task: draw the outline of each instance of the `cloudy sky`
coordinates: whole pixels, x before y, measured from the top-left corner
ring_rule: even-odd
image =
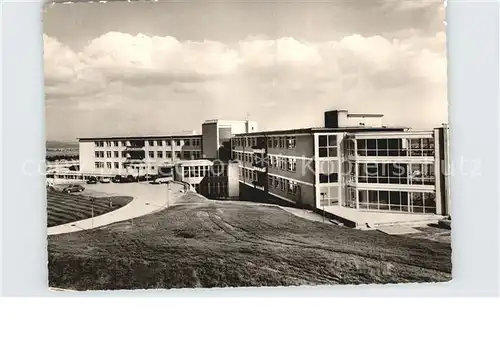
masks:
[[[260,124],[260,130],[321,126],[324,110],[340,108],[359,113],[384,113],[386,125],[402,125],[417,128],[429,128],[447,121],[446,58],[444,7],[441,0],[350,0],[271,2],[226,2],[191,1],[80,3],[47,5],[44,15],[44,50],[47,140],[73,140],[78,137],[146,134],[157,135],[191,129],[201,132],[201,123],[207,119],[244,119],[247,113]]]

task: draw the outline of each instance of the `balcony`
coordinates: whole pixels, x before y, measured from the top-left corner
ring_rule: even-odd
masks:
[[[251,165],[253,168],[254,169],[258,171],[265,172],[267,171],[267,164],[265,163],[257,162],[253,162]]]
[[[145,162],[141,161],[143,160],[132,159],[128,159],[123,163],[124,165],[124,167],[126,167],[134,165],[145,165]]]
[[[261,181],[252,181],[252,185],[256,188],[260,190],[265,190],[265,183]]]
[[[254,145],[252,146],[251,147],[252,151],[255,152],[265,152],[266,148],[266,145]]]
[[[135,151],[131,151],[126,153],[125,156],[127,161],[130,160],[143,160],[145,157],[145,151],[143,150],[139,150]]]
[[[144,150],[145,146],[143,145],[127,145],[125,149],[127,151],[139,151]]]

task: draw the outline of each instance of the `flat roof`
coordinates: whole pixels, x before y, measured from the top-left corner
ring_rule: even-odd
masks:
[[[366,114],[360,113],[353,113],[346,116],[351,117],[381,117],[385,116],[383,114],[379,114],[367,113]]]
[[[399,131],[395,131],[391,130],[383,132],[378,131],[376,132],[350,133],[348,135],[349,137],[353,137],[357,139],[362,139],[383,138],[388,136],[392,137],[397,136],[405,137],[403,136],[424,136],[433,135],[434,130],[415,130],[411,129],[409,130]]]
[[[321,133],[356,132],[367,132],[371,131],[375,132],[380,131],[403,131],[408,129],[408,127],[365,127],[358,126],[354,127],[330,128],[319,127],[313,128],[307,128],[291,129],[283,130],[263,131],[259,132],[245,133],[235,134],[235,136],[247,136],[270,135],[293,134],[308,134]]]
[[[212,165],[214,162],[210,160],[204,159],[199,159],[195,160],[185,160],[177,161],[175,162],[175,166],[194,165]]]
[[[120,136],[98,137],[87,137],[77,138],[78,141],[83,141],[118,140],[146,140],[169,139],[173,139],[177,138],[178,139],[193,138],[202,137],[202,134],[174,134],[170,135],[146,136]]]
[[[252,123],[256,123],[256,121],[250,120],[237,120],[219,119],[213,119],[209,120],[205,120],[202,124],[207,124],[222,123],[226,122],[231,123],[235,123],[233,122],[240,123],[247,123],[245,122]]]

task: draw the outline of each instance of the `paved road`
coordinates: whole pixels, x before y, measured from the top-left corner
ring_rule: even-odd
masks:
[[[142,216],[159,210],[174,204],[182,194],[183,185],[176,183],[157,185],[145,183],[133,183],[117,184],[113,183],[105,184],[100,184],[85,185],[86,189],[82,194],[99,197],[108,196],[130,196],[134,198],[130,203],[114,211],[92,218],[48,228],[48,235],[54,235],[101,227],[109,224]]]

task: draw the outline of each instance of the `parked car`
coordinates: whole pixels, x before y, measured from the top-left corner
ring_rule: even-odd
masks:
[[[155,178],[155,176],[147,174],[145,175],[143,175],[139,176],[139,181],[153,181]],[[137,178],[136,176],[136,180],[137,182]]]
[[[97,184],[97,178],[93,176],[92,176],[88,178],[87,183],[88,184]]]
[[[111,182],[110,178],[106,177],[102,178],[100,180],[101,183],[109,183]]]
[[[137,182],[137,178],[132,175],[127,175],[127,177],[126,177],[124,182],[128,182],[126,183],[133,182]]]
[[[68,186],[63,189],[63,192],[69,193],[82,192],[86,189],[81,185],[77,184],[73,184]]]
[[[157,178],[150,183],[154,184],[167,184],[171,182],[171,178],[161,177],[162,178]]]
[[[120,183],[124,182],[124,178],[120,175],[115,175],[117,176],[113,177],[112,182],[115,183]]]

